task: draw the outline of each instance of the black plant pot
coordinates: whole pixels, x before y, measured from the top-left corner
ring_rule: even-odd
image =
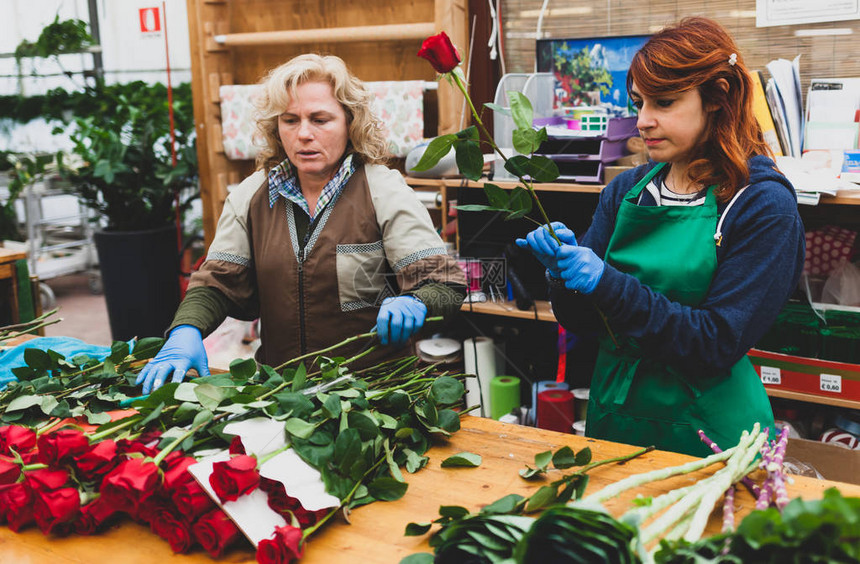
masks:
[[[99,258],[103,286],[113,340],[126,341],[134,337],[162,336],[165,329],[169,326],[180,300],[179,279],[179,259],[175,226],[169,225],[155,229],[138,231],[97,231],[94,236]]]

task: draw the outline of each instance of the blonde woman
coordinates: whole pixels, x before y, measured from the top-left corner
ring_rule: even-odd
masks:
[[[425,209],[397,172],[384,166],[386,142],[370,108],[370,94],[337,56],[300,55],[270,72],[263,80],[258,125],[265,146],[257,160],[258,170],[229,193],[205,262],[191,278],[187,295],[175,315],[166,345],[138,376],[145,395],[169,380],[180,382],[189,368],[208,375],[207,357],[201,340],[228,316],[261,320],[261,345],[257,353],[258,362],[274,366],[311,351],[319,350],[375,327],[383,347],[358,362],[367,365],[398,354],[429,316],[451,317],[459,308],[465,294],[465,277],[456,262],[450,258]],[[360,352],[361,344],[337,352],[348,357]]]

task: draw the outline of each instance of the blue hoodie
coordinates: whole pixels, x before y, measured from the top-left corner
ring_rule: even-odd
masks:
[[[722,223],[722,243],[716,248],[718,265],[710,288],[702,303],[695,307],[681,305],[652,290],[633,276],[620,271],[607,264],[595,291],[586,297],[551,283],[550,294],[553,310],[560,324],[573,333],[596,332],[602,325],[595,313],[594,303],[603,311],[614,333],[638,339],[644,355],[677,368],[689,374],[713,375],[732,366],[765,334],[797,285],[804,264],[805,237],[793,187],[783,175],[776,171],[770,158],[755,155],[750,161],[750,186],[737,199]],[[625,195],[656,163],[651,162],[617,176],[601,193],[591,226],[579,242],[603,258],[615,225],[616,214]],[[656,205],[649,192],[644,190],[640,205]],[[721,218],[727,204],[718,204]]]

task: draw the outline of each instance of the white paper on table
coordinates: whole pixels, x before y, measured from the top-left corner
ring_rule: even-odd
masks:
[[[285,435],[284,422],[262,417],[257,417],[225,425],[223,433],[239,436],[247,454],[252,454],[260,458],[268,454],[284,448],[288,444]]]
[[[340,504],[340,499],[326,492],[320,472],[301,459],[293,450],[289,449],[274,456],[260,467],[260,473],[263,477],[281,482],[284,486],[288,495],[299,500],[303,508],[310,511],[315,511],[335,507]]]
[[[215,503],[219,505],[249,540],[256,547],[260,541],[270,538],[277,527],[288,525],[283,517],[269,507],[267,494],[258,488],[247,495],[240,496],[237,500],[221,503],[209,482],[209,477],[212,473],[214,463],[228,460],[232,457],[227,450],[218,454],[201,459],[198,463],[189,466],[188,470]]]

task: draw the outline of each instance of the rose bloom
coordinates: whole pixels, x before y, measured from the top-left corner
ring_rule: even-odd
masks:
[[[259,488],[267,494],[267,501],[270,508],[279,513],[284,514],[295,510],[301,507],[300,502],[295,498],[287,495],[284,485],[279,481],[261,477]]]
[[[121,454],[138,453],[142,454],[146,457],[154,458],[160,451],[154,446],[149,446],[139,440],[133,440],[123,439],[118,441],[117,442],[117,451]]]
[[[441,74],[448,73],[458,66],[461,60],[459,54],[447,35],[444,31],[436,35],[432,36],[425,39],[417,55],[428,60],[436,71]]]
[[[85,480],[91,480],[107,473],[115,467],[119,462],[119,458],[116,442],[112,439],[106,439],[92,446],[86,451],[74,457],[74,463],[78,470],[78,475]]]
[[[274,538],[260,541],[257,547],[256,557],[258,564],[276,564],[287,563],[302,557],[304,551],[304,547],[301,543],[303,535],[300,529],[288,525],[276,528]]]
[[[73,429],[62,429],[41,435],[37,440],[39,455],[39,459],[45,464],[52,466],[58,466],[71,458],[86,452],[89,448],[89,442],[87,438],[81,431]]]
[[[167,541],[174,553],[186,553],[194,545],[194,541],[191,531],[191,527],[182,519],[173,512],[169,510],[162,510],[154,513],[151,520],[150,525],[151,530],[157,535]]]
[[[216,558],[220,557],[228,547],[241,538],[242,534],[238,528],[222,509],[214,509],[199,518],[192,528],[192,532],[195,538],[203,547],[211,557]]]
[[[0,520],[5,520],[12,531],[17,532],[34,521],[32,498],[32,493],[30,487],[24,482],[20,482],[0,487]]]
[[[161,513],[166,511],[169,512],[178,513],[177,507],[162,488],[159,491],[145,499],[138,507],[136,514],[132,517],[139,522],[150,525],[155,518]]]
[[[181,456],[173,458],[169,456],[165,459],[163,468],[164,476],[164,488],[172,493],[180,484],[194,480],[193,476],[187,471],[188,467],[198,462],[193,457],[187,456]]]
[[[34,490],[33,495],[33,512],[37,525],[44,534],[56,532],[61,528],[66,532],[70,529],[80,510],[80,495],[77,489],[73,487],[67,487],[54,490],[43,491]]]
[[[173,501],[178,509],[189,521],[193,521],[199,516],[209,511],[216,506],[209,496],[195,480],[189,480],[178,485],[171,493]]]
[[[39,469],[25,472],[25,478],[30,488],[40,491],[49,491],[58,489],[64,487],[69,479],[69,475],[68,471],[61,469],[57,470],[51,469]]]
[[[138,505],[150,496],[154,494],[161,484],[161,480],[157,466],[150,461],[134,458],[130,458],[122,462],[102,479],[101,494],[109,504],[131,514],[136,514]]]
[[[5,455],[11,454],[10,449],[14,449],[16,452],[20,453],[32,450],[36,445],[36,432],[30,429],[22,426],[10,425],[12,426],[0,426],[0,454]]]
[[[260,477],[257,467],[257,461],[254,457],[246,455],[238,455],[227,461],[214,463],[212,473],[209,478],[210,484],[221,501],[234,501],[241,496],[249,493],[255,489],[259,483]]]
[[[15,482],[22,473],[18,464],[11,460],[3,458],[0,458],[0,485],[10,484]]]
[[[110,506],[101,496],[94,501],[82,507],[75,523],[75,533],[82,535],[90,535],[96,533],[103,524],[111,517],[117,513],[117,508]]]
[[[236,435],[232,440],[229,447],[229,454],[234,455],[238,454],[242,455],[246,454],[246,452],[240,436]]]

